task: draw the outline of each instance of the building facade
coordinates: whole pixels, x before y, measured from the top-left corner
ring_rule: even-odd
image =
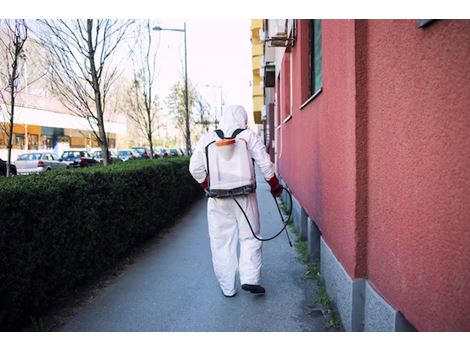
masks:
[[[18,155],[25,151],[32,150],[56,150],[59,154],[65,149],[71,148],[90,149],[100,147],[87,120],[81,117],[72,114],[54,98],[22,93],[17,96],[18,101],[15,110],[15,116],[13,129],[12,150],[12,160],[14,161]],[[119,145],[119,139],[126,135],[127,128],[125,117],[112,114],[105,123],[105,129],[108,135],[109,147],[116,149]],[[0,158],[7,160],[7,146],[9,126],[6,112],[8,108],[0,103]]]
[[[263,24],[263,20],[259,19],[251,20],[251,31],[252,53],[252,58],[253,80],[252,85],[253,107],[253,112],[254,120],[255,124],[262,124],[263,93],[262,76],[261,66],[263,61],[263,50],[264,48],[263,43],[260,37],[260,33],[262,33]]]
[[[470,213],[470,74],[470,20],[264,20],[259,36],[264,44],[260,73],[263,92],[262,120],[266,144],[284,184],[291,190],[294,197],[294,218],[301,235],[308,240],[311,257],[320,261],[322,275],[328,292],[335,303],[346,331],[470,331],[470,225],[466,219]]]

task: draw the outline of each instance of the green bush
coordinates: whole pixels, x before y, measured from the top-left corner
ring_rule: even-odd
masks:
[[[20,320],[43,310],[71,292],[81,284],[106,269],[111,267],[137,243],[156,235],[158,230],[172,222],[185,207],[201,196],[201,189],[188,172],[188,158],[174,158],[169,160],[148,160],[128,162],[105,167],[97,167],[46,173],[41,175],[23,176],[0,180],[0,328],[12,328]]]

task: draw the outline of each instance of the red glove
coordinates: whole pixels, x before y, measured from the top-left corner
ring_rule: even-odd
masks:
[[[275,174],[274,174],[272,178],[267,181],[271,188],[271,192],[275,197],[279,197],[282,193],[283,188],[282,187],[277,178]]]
[[[201,187],[205,190],[207,190],[208,186],[208,183],[207,176],[201,184],[200,182]]]

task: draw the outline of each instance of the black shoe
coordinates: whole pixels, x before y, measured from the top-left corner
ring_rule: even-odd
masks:
[[[254,294],[260,295],[265,294],[265,290],[262,286],[258,285],[242,284],[242,289],[246,291],[249,291]]]

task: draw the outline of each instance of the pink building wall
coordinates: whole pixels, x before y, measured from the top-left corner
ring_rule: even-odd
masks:
[[[369,144],[368,156],[369,164],[368,271],[369,280],[382,295],[398,309],[420,330],[470,330],[470,99],[470,21],[448,20],[438,21],[424,29],[417,29],[415,20],[403,21],[368,21],[367,55]]]
[[[308,50],[309,25],[300,21],[296,46],[292,49],[293,65],[293,118],[281,126],[281,146],[278,151],[278,160],[280,173],[310,217],[315,220],[326,240],[342,263],[350,276],[354,277],[358,263],[356,252],[357,240],[355,235],[356,221],[355,207],[356,195],[355,177],[356,171],[355,158],[355,88],[354,21],[323,21],[323,91],[304,108],[298,109],[304,102],[306,96],[302,90],[308,88],[303,84],[308,76],[308,62],[302,62],[302,53]],[[281,116],[281,123],[285,116]],[[298,88],[303,85],[303,89]]]
[[[323,71],[323,91],[303,108],[308,74],[308,22],[298,21],[297,41],[290,54],[293,67],[293,117],[277,131],[277,152],[279,172],[307,213],[318,225],[326,242],[351,278],[366,278],[378,293],[418,329],[423,331],[470,330],[470,136],[470,21],[448,20],[437,21],[424,29],[417,28],[415,20],[378,20],[364,21],[342,20],[323,20],[322,25]],[[281,124],[286,116],[277,116]],[[287,84],[281,76],[283,88]]]

